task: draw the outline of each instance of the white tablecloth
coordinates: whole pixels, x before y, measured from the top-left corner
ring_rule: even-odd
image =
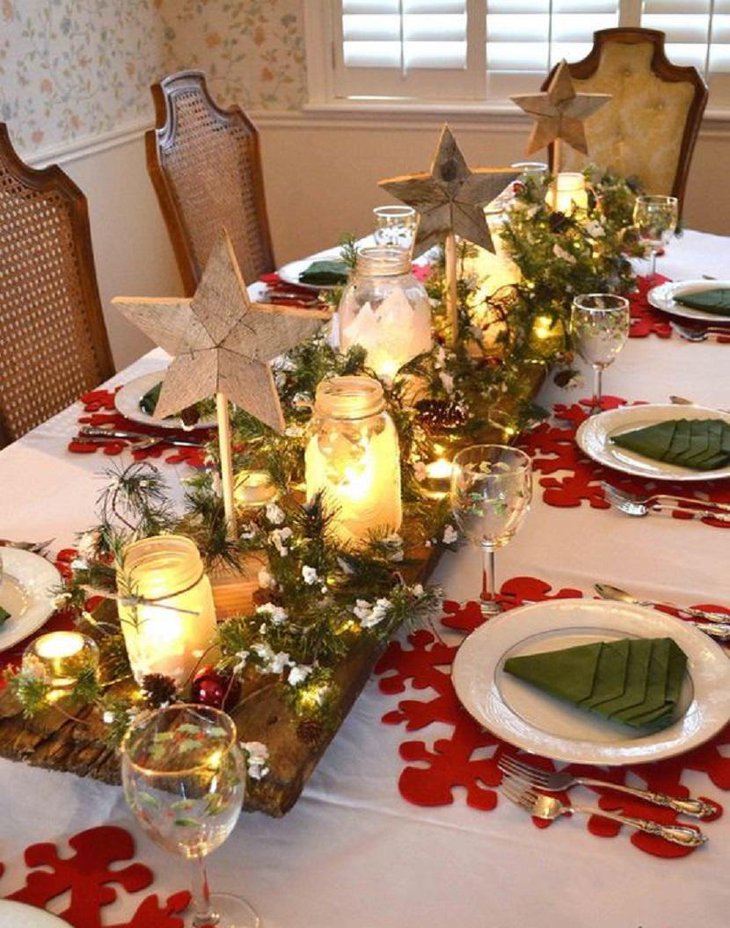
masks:
[[[522,811],[504,801],[491,813],[469,809],[458,789],[453,805],[429,809],[409,804],[398,794],[399,744],[408,737],[401,727],[381,724],[380,718],[398,700],[383,695],[371,679],[294,807],[281,821],[256,814],[243,816],[231,837],[208,861],[213,889],[242,892],[254,903],[268,928],[338,928],[452,926],[468,928],[685,928],[698,922],[705,928],[725,928],[730,922],[730,888],[726,872],[730,843],[730,807],[722,819],[704,826],[711,843],[683,860],[656,859],[631,846],[626,829],[615,839],[589,835],[583,821],[563,820],[539,831]],[[595,580],[613,582],[638,594],[688,603],[702,601],[730,604],[730,533],[701,524],[658,517],[632,519],[614,511],[548,508],[538,494],[524,529],[498,557],[499,580],[518,575],[539,576],[555,586],[577,587],[589,594]],[[23,882],[22,850],[31,842],[62,839],[84,828],[109,822],[122,824],[136,835],[140,856],[156,871],[155,891],[164,896],[188,885],[181,863],[155,847],[135,825],[118,788],[0,760],[0,860],[6,864],[0,895],[7,895]],[[0,536],[22,539],[54,539],[54,547],[63,547],[94,520],[94,503],[103,483],[98,472],[112,460],[68,454],[65,449],[80,410],[67,410],[0,454]],[[650,338],[630,340],[604,378],[604,391],[635,400],[665,402],[672,392],[712,405],[729,404],[728,345]],[[675,279],[708,275],[730,278],[730,240],[687,231],[659,261],[659,271]],[[444,555],[435,578],[455,600],[473,598],[478,587],[479,559],[476,550]],[[689,772],[682,781],[694,792],[730,802],[703,774]],[[153,352],[113,379],[119,384],[162,363],[160,352]],[[541,398],[545,403],[571,401],[590,392],[588,375],[583,391],[565,392],[548,383]],[[129,898],[107,914],[107,921],[130,909]],[[164,465],[165,473],[177,483],[185,469]],[[432,729],[409,737],[434,740]]]

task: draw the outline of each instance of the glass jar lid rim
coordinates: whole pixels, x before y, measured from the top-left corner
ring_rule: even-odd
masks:
[[[330,378],[320,382],[316,391],[314,411],[317,416],[350,419],[361,419],[380,413],[385,407],[383,388],[378,381],[365,375],[350,375]]]

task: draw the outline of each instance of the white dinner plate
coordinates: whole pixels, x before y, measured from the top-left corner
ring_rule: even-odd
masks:
[[[0,927],[5,928],[69,928],[69,923],[50,913],[37,907],[14,901],[0,899]]]
[[[707,471],[694,470],[669,463],[648,458],[612,443],[610,438],[625,432],[673,419],[719,419],[730,425],[730,415],[717,410],[696,406],[648,405],[625,406],[589,417],[578,427],[575,440],[583,452],[597,462],[619,471],[639,477],[684,482],[692,482],[730,478],[730,466]]]
[[[3,576],[0,585],[0,605],[11,614],[0,627],[0,652],[10,647],[40,628],[54,610],[53,601],[61,585],[61,576],[54,566],[38,554],[18,548],[2,547],[0,551],[3,564]]]
[[[10,617],[0,627],[0,651],[7,649],[40,628],[54,611],[53,600],[61,584],[61,576],[55,566],[39,555],[25,550],[5,546],[0,549],[3,567],[3,576],[0,585],[0,605],[10,613]]]
[[[730,280],[712,280],[702,279],[674,282],[667,282],[650,289],[647,295],[648,301],[653,307],[676,316],[692,320],[712,323],[721,325],[725,323],[730,327],[730,317],[706,312],[682,305],[675,300],[678,295],[693,293],[719,288],[730,288]]]
[[[514,609],[483,624],[464,641],[454,660],[452,678],[458,698],[473,717],[492,733],[523,750],[563,761],[615,766],[654,761],[681,753],[707,741],[727,724],[730,714],[730,660],[718,644],[692,626],[662,612],[622,603],[593,600],[568,599],[537,603]],[[504,671],[504,661],[511,657],[626,637],[671,637],[687,656],[687,670],[679,704],[680,718],[662,731],[646,734],[579,709],[542,692]]]
[[[334,285],[317,285],[303,282],[299,280],[299,275],[308,269],[312,263],[316,261],[337,259],[341,257],[341,249],[337,248],[328,252],[322,253],[310,258],[291,262],[278,269],[277,273],[281,281],[293,285],[306,288],[315,291],[322,291],[332,289]]]
[[[174,417],[160,420],[144,412],[140,406],[140,402],[147,392],[163,379],[166,370],[162,369],[141,376],[125,384],[115,395],[115,406],[118,412],[128,419],[142,424],[171,429],[191,428],[185,425],[180,418]],[[216,426],[216,418],[200,419],[192,428],[204,428]]]

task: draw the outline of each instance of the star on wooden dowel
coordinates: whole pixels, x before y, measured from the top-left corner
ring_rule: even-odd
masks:
[[[331,316],[327,312],[251,302],[228,235],[223,233],[213,249],[193,298],[142,298],[116,297],[112,302],[126,317],[174,358],[165,375],[154,417],[161,419],[203,399],[222,393],[241,408],[278,432],[283,432],[284,419],[269,362],[313,334]]]
[[[567,62],[562,59],[549,84],[547,91],[534,94],[513,95],[511,99],[524,111],[534,117],[535,121],[525,154],[528,156],[552,142],[562,140],[575,149],[587,155],[588,151],[584,125],[585,120],[611,99],[611,95],[596,93],[577,93],[574,88]]]
[[[469,168],[448,126],[444,125],[430,172],[422,172],[379,181],[379,186],[404,203],[415,208],[420,218],[414,245],[414,254],[418,255],[434,245],[442,242],[451,233],[489,250],[493,250],[483,207],[501,193],[505,187],[519,176],[519,171],[500,168]]]
[[[163,418],[205,398],[215,395],[221,467],[221,481],[228,535],[233,540],[236,536],[236,519],[233,494],[232,447],[228,399],[278,432],[284,430],[284,418],[269,362],[311,335],[330,317],[330,313],[251,302],[229,237],[224,230],[212,251],[195,294],[192,298],[139,298],[117,297],[112,301],[126,317],[174,358],[165,374],[154,418]]]

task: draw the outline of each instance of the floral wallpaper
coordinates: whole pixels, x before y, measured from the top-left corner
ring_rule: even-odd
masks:
[[[25,153],[96,136],[153,116],[149,85],[167,73],[186,67],[199,67],[207,72],[212,93],[223,103],[239,102],[245,109],[298,109],[304,99],[306,82],[301,14],[302,0],[77,0],[0,0],[0,121],[7,122],[15,146]]]

